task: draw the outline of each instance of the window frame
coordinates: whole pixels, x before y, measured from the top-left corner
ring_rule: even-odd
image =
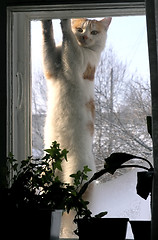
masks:
[[[153,240],[157,240],[158,238],[158,231],[157,227],[158,217],[158,40],[158,4],[157,0],[146,0],[146,9],[147,23],[148,45],[149,54],[150,74],[151,89],[152,107],[152,131],[153,149],[154,171],[153,192],[151,200],[152,208],[151,210],[152,214],[151,235],[151,239]]]
[[[75,4],[43,6],[20,6],[7,7],[8,30],[7,28],[8,44],[7,56],[8,58],[7,64],[8,73],[7,77],[8,89],[8,101],[7,110],[8,114],[7,143],[7,150],[13,152],[15,156],[18,160],[25,158],[32,153],[31,120],[31,114],[27,106],[31,106],[31,80],[27,81],[31,78],[31,65],[30,61],[31,57],[30,42],[29,35],[30,37],[30,21],[35,19],[38,20],[49,18],[64,18],[87,17],[96,17],[130,15],[140,15],[145,14],[145,6],[139,3],[135,5],[127,4],[123,4],[120,6],[117,4],[110,4],[104,3],[100,4],[97,3],[93,4]],[[23,50],[18,51],[19,47]]]
[[[29,108],[31,107],[31,87],[30,56],[30,41],[29,37],[30,33],[29,28],[29,21],[26,15],[22,13],[14,14],[16,12],[8,11],[8,23],[7,36],[8,40],[7,57],[8,61],[7,62],[7,116],[7,153],[12,152],[18,160],[24,159],[26,157],[31,154],[31,113]]]
[[[10,75],[6,70],[9,66],[7,56],[8,58],[8,53],[9,47],[7,48],[7,44],[10,45],[7,41],[8,41],[8,33],[6,34],[7,19],[6,12],[7,7],[12,6],[12,9],[18,8],[13,6],[23,5],[24,6],[28,5],[30,9],[33,4],[33,8],[40,7],[43,5],[51,5],[49,0],[42,1],[38,0],[21,0],[20,3],[16,0],[8,0],[6,1],[0,1],[0,28],[2,33],[4,33],[0,35],[1,48],[0,49],[0,56],[1,62],[3,67],[0,68],[1,85],[0,96],[0,100],[3,104],[0,105],[1,118],[0,133],[0,186],[4,186],[6,182],[5,171],[5,167],[6,159],[5,161],[6,153],[10,149],[6,147],[9,143],[11,146],[10,138],[9,134],[12,134],[6,129],[10,128],[10,123],[11,113],[7,113],[11,103],[9,103],[11,94],[11,91],[7,92],[9,82],[5,79],[9,79]],[[152,103],[154,103],[153,112],[153,131],[154,153],[155,172],[154,181],[154,188],[152,220],[152,240],[157,240],[158,238],[157,221],[158,223],[158,158],[158,116],[157,112],[158,106],[158,100],[156,103],[157,95],[158,95],[156,89],[158,89],[157,83],[158,75],[157,67],[158,61],[158,47],[156,44],[156,40],[158,32],[158,28],[155,22],[155,16],[158,17],[158,4],[156,0],[146,0],[147,21],[148,33],[149,48],[150,66],[152,89]],[[123,7],[123,15],[124,13],[124,6],[132,6],[136,8],[140,7],[144,7],[144,0],[134,1],[121,1],[117,0],[112,2],[107,0],[105,4],[116,6],[119,8]],[[79,4],[83,2],[89,4],[89,1],[83,0],[85,1],[74,1]],[[59,6],[63,5],[63,1],[59,0],[58,3]],[[74,6],[74,3],[70,1],[66,1],[72,6]],[[56,2],[53,0],[50,2],[56,6]],[[92,0],[90,4],[94,3],[96,2]],[[104,0],[99,3],[100,4],[104,3]],[[9,99],[6,99],[8,95]],[[6,137],[8,139],[6,142]],[[6,52],[6,48],[7,50],[7,55]]]

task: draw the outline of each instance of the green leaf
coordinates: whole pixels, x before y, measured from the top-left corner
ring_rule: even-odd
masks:
[[[88,178],[88,176],[84,174],[83,175],[82,179],[85,180],[89,179]]]
[[[68,152],[65,148],[63,151],[62,149],[62,155],[65,159],[67,162],[67,154],[69,151]]]
[[[124,163],[130,160],[135,158],[142,159],[143,159],[143,158],[135,156],[135,155],[125,153],[121,153],[117,152],[119,153],[113,153],[110,155],[111,156],[105,159],[105,164],[104,166],[106,170],[107,168],[107,172],[112,173],[110,174],[114,174],[115,171]]]
[[[45,149],[44,151],[50,154],[51,153],[51,149]]]
[[[75,178],[76,176],[76,174],[71,174],[70,177]]]
[[[86,173],[92,171],[87,165],[85,166],[84,167],[84,171],[83,169],[84,173]]]
[[[14,157],[14,155],[10,152],[8,155],[7,159],[11,165],[15,162],[17,162],[17,161]]]
[[[10,159],[14,158],[14,155],[10,152],[9,151],[8,158],[12,158]]]
[[[60,159],[58,160],[57,161],[52,163],[54,170],[58,169],[58,170],[62,171],[61,163],[62,163]]]
[[[23,160],[22,159],[20,168],[22,168],[26,166],[29,162],[30,160],[28,158],[27,160]]]
[[[100,212],[100,213],[95,215],[95,218],[101,218],[105,216],[105,214],[106,216],[108,212],[106,211],[102,212]]]
[[[16,163],[12,165],[13,170],[16,171],[17,171],[18,165],[18,163]]]
[[[47,154],[41,159],[44,160],[48,161],[50,158],[50,154]],[[45,149],[44,151],[46,151]]]
[[[148,116],[146,117],[147,123],[147,128],[149,135],[150,133],[151,139],[152,137],[152,116]]]

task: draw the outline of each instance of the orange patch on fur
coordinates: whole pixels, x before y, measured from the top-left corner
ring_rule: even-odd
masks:
[[[81,18],[77,19],[72,19],[72,27],[74,28],[81,27],[83,24],[87,19],[85,18]]]
[[[96,30],[100,32],[105,30],[105,28],[104,19],[100,21],[94,20],[89,20],[85,18],[81,18],[77,19],[73,19],[71,20],[72,28],[74,29],[82,27],[80,28],[82,28],[87,21],[89,29],[94,30]]]
[[[53,77],[51,72],[47,72],[49,71],[45,72],[45,76],[48,80],[49,79]]]
[[[83,79],[86,79],[92,81],[94,80],[95,70],[95,66],[93,67],[88,63],[86,70],[83,74]]]
[[[94,125],[92,121],[89,121],[87,125],[89,131],[91,136],[93,136],[94,132]]]
[[[95,108],[94,99],[92,98],[90,98],[90,101],[86,103],[86,106],[89,111],[90,109],[93,119],[95,116]]]

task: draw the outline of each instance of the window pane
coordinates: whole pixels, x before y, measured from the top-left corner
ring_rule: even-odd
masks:
[[[41,22],[39,21],[32,21],[31,24],[31,38],[32,66],[32,153],[34,157],[40,157],[43,155],[44,143],[44,127],[47,110],[47,90],[46,81],[43,73],[42,64],[42,41]],[[57,44],[61,41],[61,37],[60,24],[59,20],[52,20],[55,22],[54,27],[54,31],[58,33],[55,36]]]
[[[152,141],[147,131],[146,120],[146,116],[151,115],[150,85],[149,80],[149,71],[145,16],[128,16],[124,17],[113,17],[108,33],[108,37],[105,50],[103,52],[95,77],[95,96],[96,116],[95,123],[94,152],[97,169],[103,168],[104,158],[108,157],[112,152],[125,152],[144,157],[150,160],[152,159]],[[108,217],[127,217],[131,219],[150,219],[150,198],[146,201],[141,199],[136,193],[135,187],[136,185],[136,169],[130,169],[128,170],[120,170],[113,176],[106,175],[99,181],[94,194],[94,210],[96,213],[102,210],[108,210]],[[41,26],[40,21],[31,21],[31,28],[32,64],[32,137],[32,153],[35,157],[39,157],[43,155],[44,143],[44,126],[47,113],[47,87],[42,68],[41,37]],[[62,35],[60,29],[60,20],[53,20],[55,38],[58,44],[62,39]],[[128,236],[130,238],[131,234],[129,229]],[[135,159],[132,163],[136,163]],[[139,161],[140,165],[143,162]]]

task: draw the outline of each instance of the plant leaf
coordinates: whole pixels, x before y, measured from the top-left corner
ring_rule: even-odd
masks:
[[[86,173],[92,171],[87,165],[83,167],[85,168],[84,169],[83,172]]]
[[[124,163],[130,160],[135,158],[139,159],[143,159],[143,158],[130,154],[125,153],[121,153],[117,152],[119,153],[113,153],[110,155],[111,156],[105,159],[105,164],[104,166],[106,170],[107,168],[107,172],[112,173],[110,174],[114,174],[114,172]]]
[[[100,213],[95,215],[94,217],[97,218],[101,218],[105,216],[105,214],[106,216],[108,212],[106,211],[102,212],[100,212]]]
[[[147,128],[149,135],[150,133],[151,139],[152,137],[152,116],[147,116],[146,118],[147,124]]]
[[[63,151],[62,149],[62,155],[67,162],[67,154],[69,151],[68,152],[65,148]]]

